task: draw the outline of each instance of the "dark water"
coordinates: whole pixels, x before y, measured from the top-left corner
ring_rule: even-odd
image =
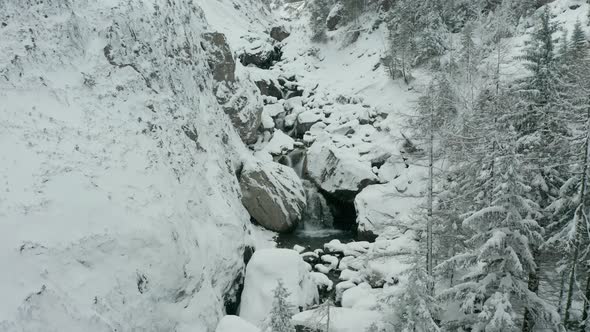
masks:
[[[291,249],[296,245],[304,246],[308,251],[312,251],[316,249],[323,249],[324,244],[329,242],[334,239],[338,239],[343,243],[348,243],[355,240],[356,234],[353,230],[342,230],[326,228],[327,229],[316,229],[312,230],[298,229],[291,233],[285,234],[279,234],[276,239],[278,248],[287,248]]]

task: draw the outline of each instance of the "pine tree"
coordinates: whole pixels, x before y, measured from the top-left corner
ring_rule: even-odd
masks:
[[[417,258],[415,263],[406,271],[401,275],[407,277],[407,283],[401,293],[391,294],[386,298],[386,302],[391,306],[392,313],[388,318],[388,322],[394,327],[394,331],[407,332],[430,332],[441,331],[435,320],[439,311],[435,298],[428,293],[428,285],[432,283],[427,274],[422,259]]]
[[[291,320],[293,313],[293,306],[287,301],[290,294],[284,286],[282,280],[278,280],[278,284],[273,293],[273,306],[271,310],[270,315],[265,323],[266,327],[265,331],[270,332],[296,332]]]
[[[491,122],[489,129],[495,134],[488,133],[496,143],[487,145],[491,148],[478,162],[485,179],[491,179],[482,186],[484,193],[477,209],[465,214],[461,225],[471,233],[466,252],[458,254],[441,264],[439,268],[444,269],[447,264],[463,267],[465,273],[457,284],[441,293],[441,299],[461,300],[461,308],[465,315],[457,324],[476,330],[497,331],[514,331],[518,329],[516,319],[517,313],[512,305],[516,302],[524,303],[536,320],[556,325],[559,319],[557,315],[548,304],[528,289],[528,276],[536,270],[532,248],[542,243],[542,230],[537,221],[541,215],[539,206],[527,197],[531,189],[527,184],[524,172],[524,156],[517,151],[517,132],[504,115],[513,112],[508,107],[513,103],[507,102],[496,110],[502,112],[494,115],[498,121]],[[495,175],[491,178],[487,175],[492,171],[491,166]]]

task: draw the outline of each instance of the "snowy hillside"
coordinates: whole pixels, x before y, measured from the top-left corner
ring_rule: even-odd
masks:
[[[240,189],[234,174],[244,147],[215,98],[201,35],[209,29],[201,8],[188,2],[48,1],[38,3],[5,0],[1,2],[0,102],[0,161],[0,223],[1,227],[0,330],[19,331],[127,331],[131,330],[186,331],[212,330],[223,313],[224,295],[230,296],[234,280],[242,271],[244,246],[248,243],[249,216],[240,202]]]

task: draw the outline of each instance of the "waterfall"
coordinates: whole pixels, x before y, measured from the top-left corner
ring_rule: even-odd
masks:
[[[306,152],[305,148],[297,148],[282,156],[278,160],[279,163],[292,168],[296,173],[299,177],[303,179],[304,166],[306,159]]]
[[[311,181],[307,180],[303,180],[304,189],[306,194],[307,206],[304,212],[302,220],[303,222],[303,230],[308,231],[316,231],[329,229],[333,229],[333,217],[330,211],[330,209],[326,200]]]

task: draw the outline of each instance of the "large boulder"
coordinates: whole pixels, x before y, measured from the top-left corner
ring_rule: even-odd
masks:
[[[236,66],[231,49],[228,44],[224,34],[216,32],[211,32],[203,34],[204,41],[200,43],[203,50],[208,53],[207,62],[212,71],[213,77],[216,81],[224,81],[231,82],[235,81],[235,70]]]
[[[288,300],[296,309],[299,307],[306,308],[316,302],[318,298],[318,293],[316,285],[312,279],[304,261],[296,251],[289,249],[262,249],[255,252],[247,267],[239,316],[256,325],[260,325],[268,316],[272,308],[273,298],[273,292],[280,279],[284,286],[290,293]]]
[[[329,141],[315,143],[309,148],[307,158],[307,171],[309,176],[324,190],[335,195],[339,198],[346,201],[352,201],[355,195],[368,185],[378,183],[379,179],[373,171],[370,160],[362,160],[358,154],[350,150],[339,148]]]
[[[244,49],[239,56],[240,62],[245,66],[252,65],[262,69],[268,69],[273,66],[275,62],[280,61],[282,56],[282,52],[280,47],[272,44],[270,41],[257,39],[253,41],[249,46],[250,47]]]
[[[412,216],[415,211],[423,201],[424,191],[425,190],[423,182],[415,180],[425,178],[426,174],[426,168],[413,167],[400,173],[397,177],[386,184],[381,184],[371,185],[362,190],[356,197],[354,202],[357,213],[358,234],[362,238],[372,240],[376,235],[383,234],[389,227],[393,226],[403,229],[411,228],[414,222]]]
[[[278,100],[283,99],[283,92],[281,88],[281,87],[276,80],[270,79],[259,79],[261,80],[256,80],[255,83],[259,90],[262,95],[274,97]]]
[[[251,216],[260,224],[268,229],[279,232],[288,232],[293,230],[297,225],[300,220],[306,204],[305,196],[302,183],[295,172],[289,167],[273,162],[249,162],[244,165],[240,178],[240,186],[243,194],[242,202]]]
[[[215,91],[216,97],[218,102],[222,107],[225,113],[229,115],[233,125],[243,142],[247,144],[252,144],[256,142],[258,134],[258,129],[261,125],[263,103],[253,83],[245,81],[239,83],[242,84],[230,83],[231,84],[221,83],[217,84]]]

